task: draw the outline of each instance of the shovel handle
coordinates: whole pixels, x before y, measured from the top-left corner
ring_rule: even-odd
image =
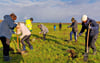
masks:
[[[87,40],[87,54],[88,52],[88,48],[89,36],[90,29],[88,27],[88,31]],[[90,28],[90,23],[89,26]]]

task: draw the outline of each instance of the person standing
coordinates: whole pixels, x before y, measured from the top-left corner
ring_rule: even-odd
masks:
[[[54,23],[54,31],[56,31],[56,25]]]
[[[96,54],[96,46],[95,46],[95,43],[99,32],[99,25],[96,22],[95,20],[89,18],[89,17],[87,17],[87,15],[83,15],[81,20],[82,20],[82,28],[78,36],[80,36],[85,31],[86,28],[87,32],[85,33],[85,54],[84,54],[84,61],[87,61],[87,58],[88,58],[87,46],[88,46],[88,51],[89,51],[89,49],[91,47],[93,51],[93,55],[95,55]],[[89,34],[88,34],[88,29],[90,29]],[[89,35],[89,39],[87,39],[87,36]],[[87,45],[87,42],[88,42],[88,45]],[[91,25],[89,26],[89,25]],[[89,40],[87,41],[87,40]]]
[[[33,18],[29,18],[31,19],[27,19],[26,22],[26,26],[32,33],[32,24]]]
[[[43,32],[43,39],[45,42],[46,37],[45,39],[47,33],[49,32],[47,27],[46,27],[42,24],[41,24],[37,26],[39,27],[37,28],[40,28],[41,32],[38,33],[42,34]]]
[[[17,16],[13,13],[9,15],[6,15],[5,14],[4,19],[0,24],[0,39],[3,45],[3,57],[4,61],[10,61],[9,52],[10,46],[9,48],[10,44],[10,37],[11,39],[13,29],[18,25],[13,22],[17,19]]]
[[[59,30],[63,29],[62,28],[62,23],[59,23]]]
[[[78,29],[77,26],[78,24],[74,17],[72,17],[71,22],[72,20],[72,24],[69,26],[67,27],[70,28],[71,26],[72,30],[70,33],[70,40],[68,41],[72,41],[72,34],[74,33],[75,42],[77,42],[77,33]]]

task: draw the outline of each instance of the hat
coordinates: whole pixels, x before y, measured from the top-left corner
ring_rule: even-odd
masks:
[[[76,18],[72,17],[71,21],[76,20],[74,19]]]
[[[83,15],[81,19],[83,21],[87,21],[87,15]]]

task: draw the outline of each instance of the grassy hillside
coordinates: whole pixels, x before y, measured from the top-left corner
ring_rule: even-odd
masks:
[[[59,31],[58,24],[56,24],[57,28],[56,32],[55,30],[54,32],[53,27],[54,24],[47,23],[43,24],[49,29],[49,32],[46,37],[46,41],[44,41],[40,38],[42,38],[42,33],[41,35],[39,34],[40,30],[40,29],[37,28],[37,25],[40,23],[33,23],[33,28],[32,35],[30,39],[31,39],[31,44],[33,45],[34,49],[32,50],[31,51],[26,43],[27,48],[26,48],[28,52],[29,53],[21,55],[17,54],[11,54],[11,51],[10,54],[11,58],[12,56],[12,60],[9,62],[7,63],[85,63],[83,60],[83,56],[85,47],[85,33],[83,33],[83,35],[78,38],[78,42],[77,43],[73,42],[75,41],[74,39],[74,35],[73,37],[73,41],[69,42],[64,40],[68,40],[70,39],[70,35],[69,34],[71,30],[71,28],[68,29],[67,26],[69,25],[65,24],[64,24],[61,31]],[[98,55],[92,55],[93,52],[92,49],[90,49],[89,54],[88,62],[85,62],[88,63],[99,63],[100,61],[100,38],[99,40],[100,36],[100,32],[97,40],[96,42],[97,54]],[[13,35],[10,46],[13,48],[14,48],[15,51],[13,52],[16,52],[16,46],[17,48],[15,38],[17,36]],[[0,43],[0,63],[5,63],[7,62],[3,62],[3,54],[2,52],[3,50],[1,42]],[[78,31],[79,29],[78,34],[81,28],[81,25],[78,25]]]

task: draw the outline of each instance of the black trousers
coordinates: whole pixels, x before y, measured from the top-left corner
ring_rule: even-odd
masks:
[[[95,44],[98,34],[97,34],[93,36],[89,36],[88,47],[88,52],[90,47],[91,49],[92,47],[93,52],[96,52],[96,48]],[[87,50],[87,35],[85,38],[85,53]]]
[[[7,41],[9,43],[10,40],[5,37],[0,37],[0,39],[3,45],[3,56],[9,56],[9,44],[8,46]]]
[[[29,46],[30,48],[31,45],[29,41],[29,39],[31,35],[27,36],[28,35],[24,36],[21,40],[22,45],[25,46],[24,40]]]
[[[47,39],[46,38],[46,34],[43,34],[43,40]]]

